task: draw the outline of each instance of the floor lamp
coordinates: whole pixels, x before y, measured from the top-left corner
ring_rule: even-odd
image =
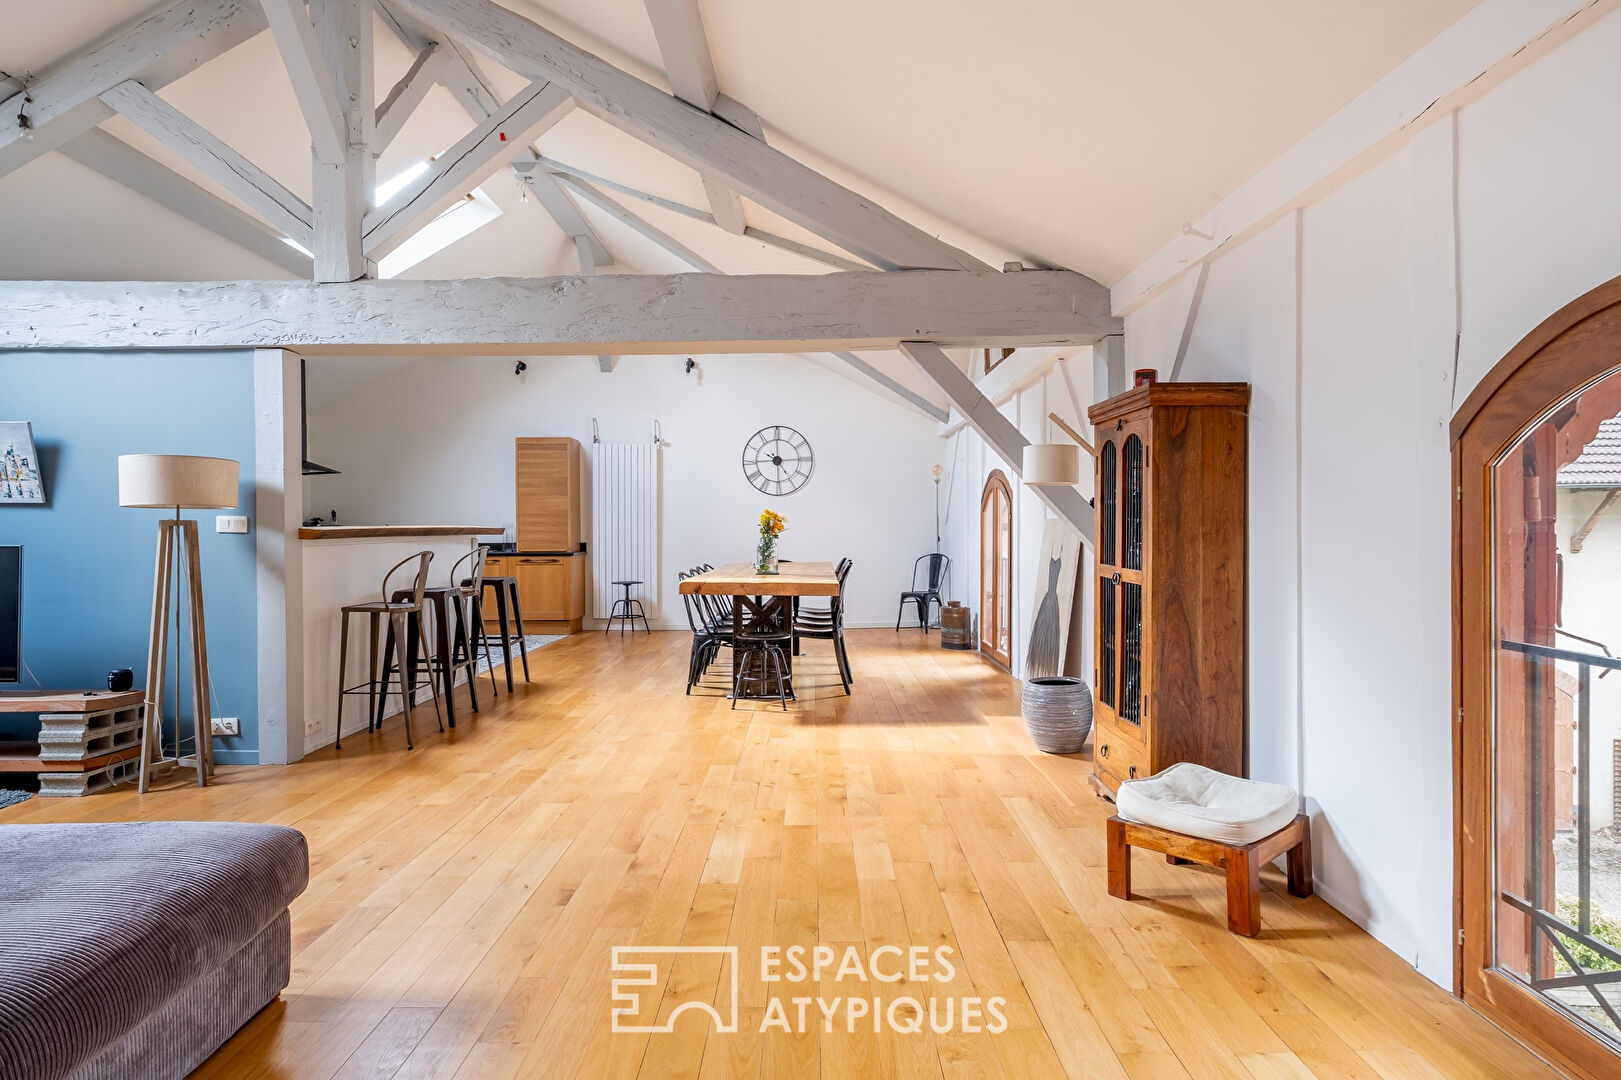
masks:
[[[176,455],[121,455],[118,460],[120,507],[174,510],[174,518],[159,521],[139,782],[139,792],[148,792],[151,775],[160,767],[194,767],[198,785],[204,787],[213,772],[210,693],[197,522],[180,518],[181,509],[235,509],[238,504],[239,463],[230,459]],[[180,609],[186,611],[193,681],[194,754],[182,757],[180,709],[176,708],[174,757],[162,755],[163,710],[168,666],[170,612],[176,590]],[[178,699],[182,660],[176,655],[176,693]]]

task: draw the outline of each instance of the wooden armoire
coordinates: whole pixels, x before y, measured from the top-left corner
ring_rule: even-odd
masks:
[[[1112,794],[1122,781],[1150,776],[1178,762],[1193,762],[1237,776],[1247,775],[1247,429],[1248,383],[1158,383],[1141,386],[1090,408],[1097,444],[1095,497],[1097,566],[1094,761],[1095,781]]]

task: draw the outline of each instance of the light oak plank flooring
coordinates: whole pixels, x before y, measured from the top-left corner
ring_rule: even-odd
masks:
[[[1267,872],[1262,937],[1248,941],[1226,932],[1224,883],[1216,872],[1137,853],[1132,904],[1106,895],[1102,820],[1112,811],[1085,784],[1091,756],[1054,757],[1035,752],[1020,726],[1016,683],[976,655],[939,650],[937,635],[864,629],[850,634],[855,696],[844,697],[824,643],[810,642],[797,669],[801,699],[788,710],[724,700],[724,658],[706,687],[683,695],[688,635],[574,635],[531,656],[532,681],[442,736],[418,712],[418,749],[407,752],[398,721],[289,767],[220,767],[217,784],[200,790],[178,778],[143,798],[129,786],[85,799],[34,800],[0,812],[0,823],[184,818],[273,822],[302,829],[311,849],[311,885],[294,905],[292,985],[200,1068],[197,1077],[379,1078],[622,1077],[1052,1077],[1376,1080],[1553,1077],[1555,1072],[1425,979],[1320,900],[1289,898],[1276,871]],[[707,1016],[689,1009],[667,1033],[614,1033],[610,1028],[611,950],[636,945],[738,946],[738,1032],[717,1034]],[[949,982],[883,984],[823,971],[820,985],[762,982],[756,959],[761,945],[874,949],[950,946],[955,963]],[[841,1011],[825,1025],[811,1003],[804,1031],[788,998],[824,997],[1004,998],[1007,1029],[902,1033]],[[637,1002],[637,1023],[655,1024],[690,999],[725,1004],[734,974],[724,954],[691,952],[664,964]],[[761,1027],[774,994],[784,1000],[794,1031]]]

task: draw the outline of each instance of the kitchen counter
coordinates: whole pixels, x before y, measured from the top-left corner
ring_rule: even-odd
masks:
[[[339,525],[335,526],[303,527],[298,530],[299,540],[371,539],[380,538],[443,537],[499,535],[504,532],[504,526],[428,525],[400,526],[385,525]]]

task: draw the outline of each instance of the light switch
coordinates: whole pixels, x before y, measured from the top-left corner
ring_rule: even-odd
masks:
[[[248,518],[244,515],[217,515],[216,520],[216,532],[224,534],[246,534],[248,530]]]

